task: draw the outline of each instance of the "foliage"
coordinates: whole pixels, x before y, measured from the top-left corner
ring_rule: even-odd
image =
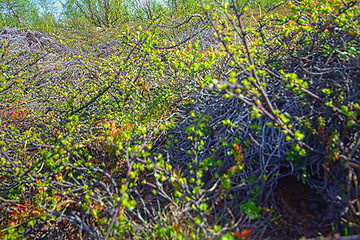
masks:
[[[45,45],[42,39],[29,40],[29,50],[21,50],[21,42],[3,40],[0,49],[0,147],[0,214],[0,236],[5,239],[30,238],[49,238],[140,239],[248,239],[268,237],[280,239],[359,233],[359,198],[358,194],[359,138],[359,40],[360,28],[358,24],[359,8],[356,2],[335,0],[305,1],[270,6],[267,14],[254,15],[254,10],[235,1],[210,2],[197,6],[191,1],[169,1],[169,11],[155,4],[131,9],[114,1],[77,1],[66,7],[67,14],[73,16],[63,30],[58,43]],[[290,176],[303,181],[298,184],[310,187],[292,202],[283,180]],[[145,11],[148,18],[119,26],[121,21],[136,18]],[[305,200],[317,206],[299,209]],[[41,36],[27,32],[24,36]],[[99,31],[93,25],[105,27]],[[120,11],[125,18],[117,18]]]
[[[80,17],[84,17],[91,23],[95,26],[102,27],[115,27],[121,24],[125,21],[127,21],[128,15],[126,2],[122,0],[108,0],[104,1],[92,0],[70,0],[65,2],[64,8],[65,16],[69,19],[76,19]]]
[[[14,27],[21,28],[35,28],[42,31],[53,32],[55,28],[59,27],[58,19],[56,19],[55,13],[54,2],[49,1],[45,0],[38,1],[30,0],[20,0],[18,1],[1,1],[0,4],[0,26],[3,28],[10,28]]]
[[[268,119],[267,128],[281,131],[292,149],[287,150],[287,160],[292,161],[291,166],[301,168],[305,173],[299,175],[304,178],[313,177],[323,181],[323,173],[335,175],[334,184],[340,184],[342,189],[347,191],[348,201],[356,199],[356,181],[353,177],[358,174],[355,165],[350,164],[337,169],[338,164],[355,161],[353,153],[358,151],[357,146],[349,144],[357,142],[358,123],[358,101],[356,91],[349,89],[358,89],[356,78],[350,77],[359,74],[349,69],[358,69],[357,60],[350,60],[357,57],[359,46],[358,38],[359,25],[355,18],[360,13],[356,1],[303,1],[299,3],[288,3],[293,14],[280,15],[276,13],[268,14],[258,20],[256,26],[245,26],[242,17],[248,8],[231,8],[229,3],[223,3],[223,15],[211,13],[215,6],[206,5],[207,17],[211,19],[212,26],[216,31],[215,35],[222,43],[230,62],[221,79],[207,81],[205,87],[215,88],[228,99],[237,98],[252,109],[251,119]],[[336,73],[339,69],[345,73],[342,78]],[[358,211],[353,208],[352,216],[356,215]],[[307,173],[309,167],[313,169],[311,174]],[[264,176],[268,176],[265,169],[262,169]],[[264,125],[259,128],[255,125],[254,129],[263,129]],[[351,64],[356,64],[355,68],[350,68]],[[351,177],[343,181],[346,175]],[[357,222],[356,216],[351,221]],[[346,94],[348,100],[343,100]],[[338,163],[333,165],[330,161]],[[319,124],[319,129],[314,128]]]
[[[1,14],[1,20],[2,26],[8,26],[12,27],[16,26],[20,26],[26,23],[27,19],[28,21],[31,16],[31,13],[36,10],[32,7],[32,6],[31,2],[27,0],[23,0],[19,1],[2,1],[0,2]]]

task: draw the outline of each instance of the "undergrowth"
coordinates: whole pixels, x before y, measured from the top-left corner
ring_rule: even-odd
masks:
[[[175,24],[168,15],[159,15],[133,25],[125,25],[113,30],[92,28],[90,23],[75,25],[73,30],[62,29],[56,45],[27,31],[23,36],[35,36],[30,48],[24,50],[23,42],[5,38],[1,43],[0,96],[0,164],[1,168],[0,201],[0,236],[5,239],[83,238],[106,239],[248,239],[272,238],[277,239],[360,234],[360,199],[358,189],[359,165],[359,78],[360,74],[359,45],[359,2],[334,0],[305,1],[274,4],[240,4],[235,1],[220,1],[198,6],[202,11],[183,18]]]

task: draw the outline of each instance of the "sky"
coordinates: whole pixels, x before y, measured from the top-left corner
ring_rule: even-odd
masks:
[[[62,7],[62,5],[60,1],[58,1],[55,3],[55,7],[59,9],[63,8]]]

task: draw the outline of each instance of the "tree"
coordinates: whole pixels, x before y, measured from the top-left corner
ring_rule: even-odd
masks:
[[[116,26],[123,20],[128,20],[129,15],[126,2],[122,0],[67,0],[63,6],[65,15],[68,19],[72,19],[80,17],[85,17],[89,21],[96,26],[101,27],[112,27]]]
[[[164,12],[165,9],[164,4],[161,4],[160,1],[152,0],[129,0],[128,3],[129,8],[132,15],[137,19],[151,19],[155,16],[159,14]]]
[[[0,0],[0,27],[24,27],[28,28],[30,27],[44,30],[44,28],[49,29],[50,25],[52,26],[57,24],[57,20],[55,16],[56,11],[55,4],[55,0]]]
[[[31,16],[35,9],[32,4],[31,0],[0,0],[0,4],[1,24],[2,27],[17,27],[21,26],[26,25]]]

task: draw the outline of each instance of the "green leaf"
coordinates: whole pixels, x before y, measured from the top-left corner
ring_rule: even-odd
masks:
[[[309,25],[305,25],[307,26],[303,26],[302,29],[306,31],[311,31],[313,28]]]
[[[28,222],[29,227],[30,226],[34,226],[36,224],[36,220],[34,219]]]
[[[214,228],[215,232],[216,230],[217,232],[221,230],[221,226],[219,225],[215,225]]]
[[[200,186],[199,188],[198,186],[194,188],[192,192],[194,195],[198,194],[200,191]]]
[[[21,226],[18,230],[18,232],[22,234],[23,233],[25,232],[25,228]]]
[[[227,232],[229,233],[224,234],[226,235],[221,238],[223,240],[234,240],[234,237],[230,234],[232,233]]]
[[[299,152],[299,156],[303,157],[307,156],[305,155],[307,154],[305,149],[301,149]]]
[[[328,95],[329,95],[333,92],[328,88],[324,88],[323,90],[322,88],[322,92]]]
[[[348,121],[346,126],[348,127],[346,128],[350,128],[353,127],[356,123],[354,120],[350,120]]]
[[[304,140],[302,139],[306,136],[298,130],[295,132],[295,138],[299,141]]]

